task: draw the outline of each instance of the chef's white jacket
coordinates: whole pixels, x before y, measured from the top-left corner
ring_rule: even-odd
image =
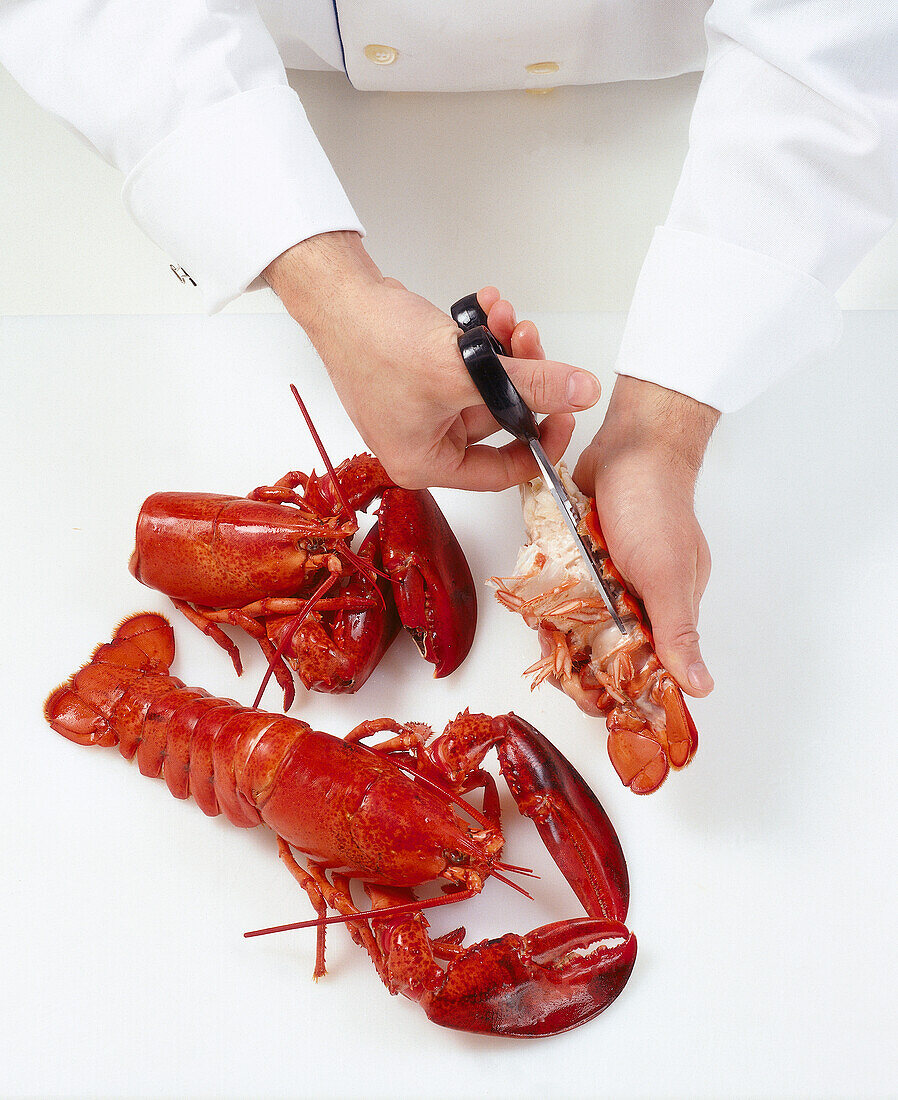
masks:
[[[839,338],[841,323],[834,292],[898,214],[898,4],[891,0],[529,0],[51,0],[4,0],[0,5],[0,60],[34,98],[73,127],[125,176],[123,199],[135,220],[198,284],[211,313],[253,285],[271,260],[298,241],[328,230],[363,230],[285,77],[285,66],[341,70],[359,90],[447,91],[523,88],[669,76],[705,68],[690,128],[689,151],[668,219],[657,229],[638,282],[617,365],[617,371],[652,381],[726,411],[740,407],[792,366],[828,351]]]

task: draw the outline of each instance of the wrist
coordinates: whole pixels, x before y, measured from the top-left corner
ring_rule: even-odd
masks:
[[[346,297],[361,288],[369,287],[383,282],[381,274],[363,246],[361,236],[353,231],[337,231],[316,235],[294,245],[279,256],[263,271],[262,275],[281,300],[289,313],[311,336],[322,320],[340,308]]]
[[[694,482],[700,467],[712,433],[720,417],[719,411],[688,396],[646,381],[625,375],[619,375],[616,380],[605,419],[596,440],[605,448],[639,450],[654,455],[666,464],[680,470]]]

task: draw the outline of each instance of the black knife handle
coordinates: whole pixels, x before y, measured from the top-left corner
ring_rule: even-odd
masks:
[[[505,351],[486,326],[486,315],[479,305],[475,293],[461,299],[451,307],[451,316],[463,331],[457,341],[466,367],[485,404],[499,425],[519,440],[527,442],[541,437],[535,417],[518,392],[498,358]]]

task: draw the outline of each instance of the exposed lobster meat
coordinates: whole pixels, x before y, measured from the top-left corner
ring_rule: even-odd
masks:
[[[651,793],[662,784],[671,767],[678,769],[689,763],[697,748],[697,732],[678,685],[660,663],[655,652],[650,625],[638,600],[631,594],[609,556],[594,503],[578,491],[562,463],[558,472],[584,518],[579,530],[596,548],[617,610],[629,632],[625,638],[615,626],[550,495],[539,478],[522,487],[523,510],[529,541],[521,550],[513,576],[491,578],[498,600],[538,631],[543,657],[524,672],[533,675],[533,688],[546,680],[565,691],[587,715],[606,716],[609,756],[622,782],[637,794]]]
[[[437,739],[426,726],[385,719],[363,723],[343,740],[315,730],[302,721],[241,706],[188,686],[168,673],[175,649],[170,625],[161,616],[147,613],[129,618],[74,677],[51,694],[44,709],[51,726],[76,743],[118,747],[146,776],[163,777],[175,798],[193,797],[206,815],[224,814],[238,827],[266,824],[277,834],[280,855],[307,893],[318,915],[317,977],[324,973],[324,923],[345,921],[355,941],[366,948],[387,988],[419,1002],[431,1020],[448,1027],[513,1036],[549,1035],[582,1024],[608,1006],[624,987],[635,960],[636,942],[624,925],[629,893],[626,867],[618,839],[600,804],[573,767],[542,735],[518,717],[460,714]],[[495,780],[479,766],[490,747],[497,748],[503,774],[522,813],[532,818],[558,865],[589,915],[465,947],[463,928],[431,941],[421,909],[462,900],[480,891],[486,878],[524,870],[499,862],[503,842]],[[416,901],[412,888],[433,879],[443,880],[444,893],[429,901]],[[373,907],[360,914],[349,892],[351,879],[361,879]],[[359,743],[362,739],[385,730],[394,736],[374,748]],[[461,797],[482,789],[482,811]],[[307,870],[298,864],[293,849],[308,856]],[[325,917],[328,907],[342,915]]]
[[[205,493],[164,492],[151,495],[140,509],[130,570],[139,581],[165,593],[187,618],[229,652],[239,675],[241,655],[220,624],[240,626],[259,642],[284,692],[286,710],[291,707],[295,691],[288,663],[307,688],[327,692],[354,692],[364,683],[398,633],[400,620],[440,678],[455,670],[470,650],[476,624],[476,596],[470,570],[456,538],[429,491],[397,488],[376,458],[366,453],[346,460],[334,471],[321,447],[330,472],[322,475],[288,472],[275,485],[258,487],[245,498]],[[379,498],[378,519],[355,554],[349,544],[358,530],[355,513]]]

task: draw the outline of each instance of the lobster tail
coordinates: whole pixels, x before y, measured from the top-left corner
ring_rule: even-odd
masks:
[[[54,730],[81,745],[96,744],[110,748],[119,744],[119,736],[108,721],[113,705],[128,683],[147,674],[166,674],[174,658],[174,641],[171,626],[163,617],[152,613],[140,613],[122,621],[110,642],[97,647],[87,664],[49,695],[44,707],[45,718]]]

